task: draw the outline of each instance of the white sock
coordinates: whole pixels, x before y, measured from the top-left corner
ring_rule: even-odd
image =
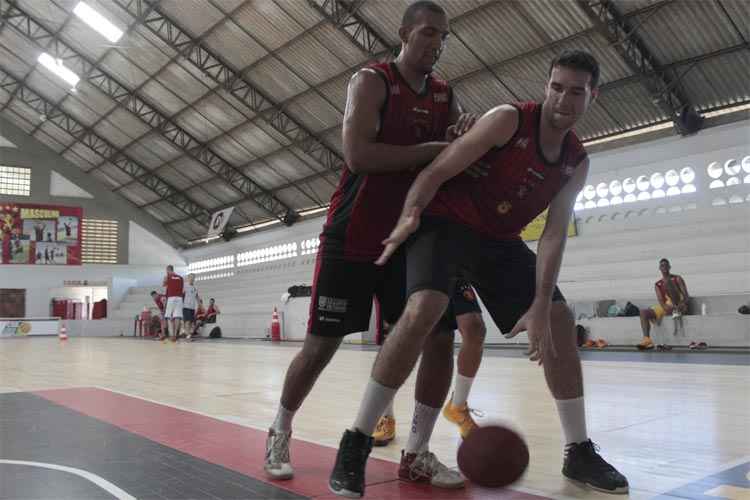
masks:
[[[394,388],[387,387],[370,378],[354,424],[352,430],[357,430],[369,436],[372,436],[378,421],[398,390]]]
[[[467,403],[468,396],[470,392],[474,379],[473,377],[467,377],[457,373],[456,376],[454,392],[452,398],[452,404],[455,406],[461,406]]]
[[[423,404],[417,401],[415,404],[414,414],[411,429],[405,449],[405,453],[419,453],[427,451],[430,438],[432,433],[438,416],[442,408],[434,408]]]
[[[296,412],[288,410],[280,404],[276,417],[271,427],[275,430],[283,432],[290,432],[292,429],[292,420]]]
[[[585,405],[583,396],[578,398],[562,400],[555,400],[564,434],[566,444],[585,442],[588,438],[586,424]]]
[[[392,398],[382,416],[386,416],[390,417],[395,418],[393,402]]]

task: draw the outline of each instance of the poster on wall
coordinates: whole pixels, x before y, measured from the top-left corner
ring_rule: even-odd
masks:
[[[523,241],[536,241],[540,239],[546,223],[547,219],[548,210],[545,210],[524,228],[521,234]],[[577,236],[577,231],[574,216],[572,216],[568,226],[567,237]]]
[[[0,263],[5,264],[66,265],[81,265],[81,231],[82,209],[78,207],[24,204],[0,204],[0,240],[1,244]]]

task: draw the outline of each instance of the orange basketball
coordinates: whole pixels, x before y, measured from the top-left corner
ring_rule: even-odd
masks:
[[[457,457],[458,466],[463,474],[471,481],[481,486],[494,488],[507,486],[518,480],[525,471],[529,462],[529,453],[527,445],[521,436],[513,430],[497,425],[481,426],[472,431],[459,447]]]

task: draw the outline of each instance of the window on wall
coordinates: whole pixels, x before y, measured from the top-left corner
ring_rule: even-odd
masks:
[[[82,263],[87,264],[116,264],[118,261],[117,257],[118,253],[118,222],[113,220],[88,219],[83,218],[81,227],[82,239],[81,243],[82,257]]]
[[[635,177],[629,177],[596,184],[586,185],[578,195],[574,207],[576,211],[634,203],[641,201],[671,197],[696,192],[696,187],[694,183],[696,176],[695,170],[689,166],[685,166],[679,171],[672,169],[665,172],[654,172],[649,175],[642,175]]]
[[[248,251],[237,254],[237,267],[247,266],[269,262],[290,258],[297,257],[299,254],[298,250],[299,246],[296,242],[288,242]]]
[[[235,264],[234,259],[234,255],[226,255],[202,260],[191,263],[188,266],[188,273],[199,274],[234,268]]]
[[[6,195],[23,196],[30,196],[30,185],[31,169],[28,168],[4,166],[0,165],[0,194]]]

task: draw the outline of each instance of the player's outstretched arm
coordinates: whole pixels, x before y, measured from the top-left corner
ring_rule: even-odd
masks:
[[[408,170],[424,166],[431,161],[447,146],[448,142],[429,142],[406,146],[394,145],[377,142],[377,137],[380,127],[381,110],[386,100],[386,89],[383,79],[374,69],[365,68],[354,74],[349,83],[342,133],[344,157],[349,168],[353,173],[374,174]]]
[[[527,331],[529,346],[527,353],[530,360],[543,364],[547,344],[551,347],[553,357],[557,354],[551,338],[550,318],[552,297],[556,286],[567,236],[567,229],[577,195],[584,185],[589,169],[589,162],[586,158],[578,167],[570,180],[551,202],[545,227],[537,248],[536,281],[535,297],[530,308],[518,321],[506,338],[512,338],[522,331]]]
[[[493,109],[480,118],[473,127],[453,142],[427,167],[417,176],[408,193],[398,224],[389,237],[384,241],[385,249],[376,263],[380,265],[384,264],[406,238],[417,229],[421,213],[432,200],[442,184],[470,167],[489,151],[493,146],[506,144],[516,132],[518,125],[518,111],[508,104]]]

